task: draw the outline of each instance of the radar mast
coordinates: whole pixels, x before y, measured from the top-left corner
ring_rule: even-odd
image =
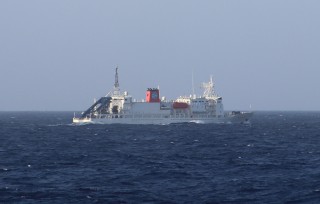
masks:
[[[202,88],[204,89],[204,93],[203,96],[206,97],[215,97],[216,95],[214,89],[214,83],[211,75],[210,77],[210,81],[207,83],[202,83]]]

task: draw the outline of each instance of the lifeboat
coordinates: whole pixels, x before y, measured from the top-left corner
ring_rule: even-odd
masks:
[[[173,108],[176,109],[185,109],[189,107],[190,106],[186,103],[182,102],[174,102],[173,104]]]

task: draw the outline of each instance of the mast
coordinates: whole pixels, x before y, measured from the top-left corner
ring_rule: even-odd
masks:
[[[114,88],[113,95],[120,95],[119,81],[118,78],[118,67],[117,65],[115,75],[115,79]]]
[[[119,88],[118,73],[118,65],[116,68],[115,79],[115,81],[114,88],[117,89]]]

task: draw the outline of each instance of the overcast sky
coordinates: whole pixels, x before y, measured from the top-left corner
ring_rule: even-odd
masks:
[[[192,70],[194,70],[194,79],[197,93],[201,95],[200,83],[209,79],[212,73],[216,84],[216,92],[223,97],[225,110],[247,110],[252,103],[252,110],[320,110],[320,0],[314,0],[204,0],[198,1],[176,0],[116,0],[112,1],[102,0],[89,1],[79,0],[19,0],[0,0],[0,111],[15,110],[69,110],[82,111],[92,104],[93,99],[103,96],[112,89],[114,82],[114,68],[119,65],[120,89],[128,91],[135,98],[140,99],[144,98],[146,88],[160,86],[161,94],[170,99],[183,95],[190,95],[192,88]]]

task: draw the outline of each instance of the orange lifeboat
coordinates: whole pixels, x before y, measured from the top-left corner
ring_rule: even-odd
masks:
[[[174,102],[173,104],[173,108],[176,109],[185,109],[189,107],[190,106],[186,103],[180,102]]]

